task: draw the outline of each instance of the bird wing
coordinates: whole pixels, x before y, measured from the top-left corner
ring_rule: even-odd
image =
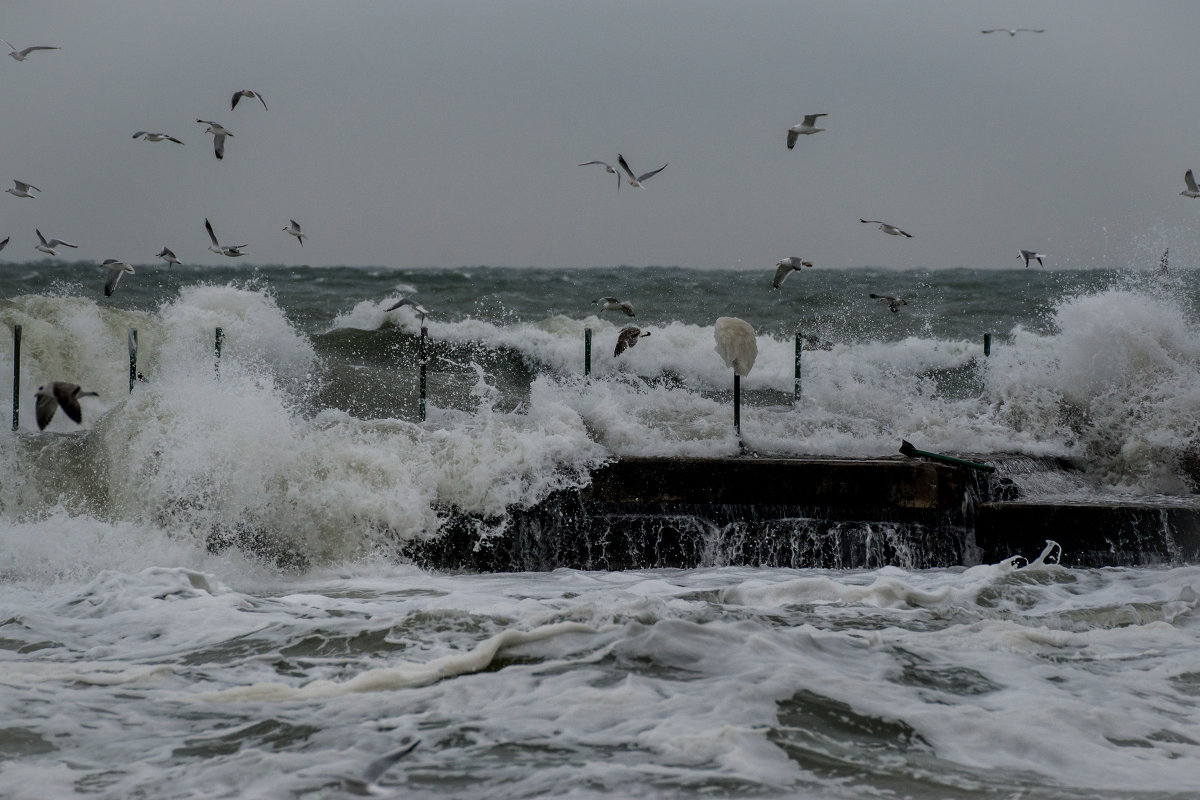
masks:
[[[630,180],[635,181],[637,180],[634,174],[621,154],[618,154],[618,162],[621,167],[629,177]]]
[[[643,182],[647,180],[660,172],[666,168],[669,164],[665,164],[659,168],[641,175],[636,179],[640,182]]]
[[[17,188],[22,191],[28,192],[29,189],[33,189],[40,192],[41,190],[31,184],[18,180],[13,179]]]
[[[205,222],[205,227],[213,246],[219,248],[219,244],[212,227],[210,222],[206,217]]]
[[[33,46],[22,49],[18,55],[25,56],[34,51],[60,49],[59,47],[53,46]]]
[[[216,158],[223,159],[224,153],[226,135],[220,134],[214,134],[214,150]]]
[[[998,32],[1005,29],[988,29],[990,30],[985,30],[981,31],[981,33],[986,34],[995,33],[993,32]]]
[[[301,227],[299,223],[294,220],[288,220],[297,233],[301,232]]]
[[[890,296],[882,295],[874,293],[870,293],[869,296],[870,298],[884,300],[890,302],[896,302],[897,298]]]
[[[39,390],[35,396],[36,400],[35,411],[37,424],[40,430],[45,428],[49,423],[53,417],[59,405],[58,401],[52,394]]]
[[[814,126],[816,119],[828,115],[825,113],[819,113],[817,114],[810,114],[805,116],[803,120],[803,125],[808,126]]]
[[[636,345],[641,330],[636,327],[631,326],[623,329],[619,333],[614,353],[614,357],[618,356],[628,348]]]
[[[245,96],[245,92],[241,91],[237,91],[232,95],[231,104],[231,109],[235,109],[237,104],[242,97]]]
[[[1198,187],[1192,170],[1188,169],[1185,173],[1185,182],[1189,191],[1194,192],[1200,191]]]
[[[172,136],[166,135],[165,138],[172,142],[180,144],[185,144],[177,138]]]
[[[132,138],[136,139],[140,137],[144,137],[148,132],[139,130],[133,134]]]
[[[787,277],[793,271],[790,265],[783,262],[780,262],[775,273],[773,284],[773,288],[779,288]]]
[[[414,301],[408,298],[402,298],[386,309],[385,308],[385,312],[389,312],[397,309],[405,305],[414,305]]]
[[[105,296],[107,297],[113,294],[122,276],[126,272],[134,273],[132,269],[128,264],[110,259],[103,262],[108,269],[108,276],[104,288]]]
[[[82,424],[82,414],[78,399],[80,387],[74,384],[63,382],[54,382],[53,387],[53,393],[57,403],[68,417],[78,424]]]
[[[788,130],[786,145],[789,150],[793,148],[798,138],[799,132],[792,129]]]
[[[584,162],[578,166],[596,165],[600,165],[604,166],[608,169],[613,169],[610,165],[605,162],[598,160],[592,160],[594,161]]]
[[[52,239],[47,243],[49,247],[64,246],[72,248],[77,248],[77,245],[55,238],[56,239]]]
[[[264,98],[261,93],[255,92],[254,94],[260,101],[264,107],[264,110],[269,110],[266,103]]]
[[[6,238],[1,241],[0,242],[0,250],[3,250],[7,245],[8,244],[11,237],[4,237]]]
[[[40,230],[35,228],[35,231],[40,241],[43,246],[50,247],[45,238],[41,233]]]

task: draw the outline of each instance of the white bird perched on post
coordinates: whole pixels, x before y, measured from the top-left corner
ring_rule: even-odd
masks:
[[[716,342],[716,352],[720,355],[727,367],[731,367],[737,376],[746,376],[751,370],[758,354],[754,328],[742,319],[728,317],[721,317],[716,320],[714,327],[714,335]]]
[[[789,150],[793,149],[799,135],[810,135],[827,129],[815,127],[816,120],[820,117],[828,115],[824,113],[806,115],[801,123],[790,127],[788,130],[786,143]]]

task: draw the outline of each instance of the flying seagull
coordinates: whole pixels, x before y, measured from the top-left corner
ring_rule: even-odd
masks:
[[[43,191],[37,187],[22,181],[14,179],[14,187],[6,189],[5,191],[12,194],[17,197],[34,198],[35,196],[28,191],[32,189],[39,192]]]
[[[801,259],[798,257],[788,257],[777,262],[777,268],[771,288],[778,289],[790,274],[794,271],[800,271],[804,267],[813,267],[812,263]]]
[[[53,256],[58,254],[55,248],[62,246],[73,248],[77,248],[77,245],[55,238],[48,240],[41,234],[40,230],[35,228],[39,240],[39,244],[35,246],[35,249]]]
[[[149,142],[158,142],[166,140],[183,145],[182,141],[165,133],[157,132],[138,131],[133,134],[132,138],[137,139],[142,139]]]
[[[1187,189],[1179,194],[1193,198],[1200,197],[1200,187],[1198,187],[1192,170],[1188,169],[1185,173],[1184,178]]]
[[[385,313],[395,310],[403,306],[410,306],[420,317],[420,322],[423,327],[425,318],[429,311],[417,302],[409,298],[403,297],[385,309]]]
[[[205,226],[212,244],[208,249],[213,252],[224,255],[228,257],[238,257],[245,254],[240,251],[249,245],[244,244],[233,246],[228,246],[220,245],[216,237],[210,222],[206,217],[205,222]]]
[[[655,175],[665,169],[668,163],[659,168],[636,177],[621,154],[618,154],[618,162],[621,167],[628,174],[628,181],[630,185],[639,188],[643,188],[642,183]]]
[[[25,48],[21,50],[17,50],[14,46],[5,40],[0,39],[0,41],[9,47],[11,51],[8,55],[17,61],[24,61],[31,52],[42,50],[52,50],[61,48],[54,46],[34,46]]]
[[[214,151],[217,159],[223,159],[226,137],[233,137],[232,133],[217,122],[203,120],[197,118],[196,123],[206,124],[208,126],[204,132],[213,134],[214,138]]]
[[[303,248],[303,240],[308,236],[302,232],[300,224],[294,220],[289,220],[290,224],[289,226],[282,229],[285,232],[297,238],[297,239]]]
[[[805,116],[802,122],[789,128],[787,135],[787,147],[789,150],[793,149],[799,135],[809,135],[826,129],[815,127],[815,121],[820,117],[828,115],[822,112],[821,114],[810,114]]]
[[[880,230],[890,235],[900,235],[909,238],[914,238],[911,234],[893,225],[877,220],[867,220],[859,218],[861,223],[874,224],[878,224]]]
[[[902,299],[890,296],[882,295],[872,293],[868,296],[873,299],[881,300],[886,302],[891,312],[895,313],[899,311],[899,307],[903,305],[907,305],[906,301]]]
[[[235,108],[241,98],[256,98],[260,100],[265,110],[267,110],[267,106],[261,93],[250,90],[241,90],[234,93],[231,100],[231,109]]]
[[[97,392],[82,391],[80,386],[69,382],[55,381],[47,385],[39,386],[35,394],[36,421],[40,430],[44,430],[53,417],[58,407],[62,408],[65,414],[76,423],[82,424],[82,413],[78,398],[89,396],[99,396]]]
[[[605,162],[597,160],[595,160],[579,164],[579,166],[598,165],[602,165],[607,173],[615,174],[617,178],[617,185],[618,193],[622,181],[621,177],[615,168]]]
[[[626,315],[632,317],[636,315],[631,304],[614,297],[603,297],[592,301],[592,304],[602,304],[601,311],[623,311]]]
[[[180,265],[181,261],[177,257],[172,250],[164,246],[155,256],[162,259],[169,265]]]
[[[352,778],[343,776],[341,779],[343,788],[353,794],[360,795],[367,795],[374,794],[376,783],[382,775],[404,756],[411,752],[421,743],[419,739],[410,745],[383,756],[371,762],[364,771],[361,778]]]
[[[1028,268],[1030,260],[1035,260],[1044,268],[1043,258],[1047,257],[1046,254],[1039,253],[1021,248],[1017,257],[1018,260],[1023,260],[1026,268]]]
[[[1015,29],[992,29],[980,31],[984,34],[988,34],[998,32],[1007,32],[1011,37],[1015,37],[1016,34],[1021,31],[1035,33],[1043,33],[1045,29],[1017,28]]]
[[[123,274],[127,273],[134,274],[134,269],[127,263],[114,259],[107,259],[103,261],[101,266],[105,267],[107,271],[107,278],[104,287],[104,293],[106,297],[110,297],[114,292]]]
[[[641,337],[647,337],[652,334],[648,331],[644,331],[635,326],[629,326],[622,329],[619,333],[614,352],[614,358],[618,356],[627,349],[635,346]]]

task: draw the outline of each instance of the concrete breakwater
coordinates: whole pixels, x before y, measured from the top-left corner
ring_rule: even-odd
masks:
[[[1015,485],[1000,471],[991,475],[954,465],[901,457],[868,459],[731,457],[727,458],[625,458],[596,469],[587,488],[558,492],[530,509],[513,509],[497,534],[495,522],[447,511],[447,522],[438,538],[406,544],[402,554],[429,568],[490,571],[545,570],[561,567],[604,570],[725,565],[837,568],[874,568],[890,564],[911,568],[930,568],[998,561],[1012,555],[1034,558],[1051,538],[1063,546],[1062,564],[1073,566],[1138,565],[1200,561],[1200,502],[1191,497],[1167,501],[1036,503],[1022,500]]]

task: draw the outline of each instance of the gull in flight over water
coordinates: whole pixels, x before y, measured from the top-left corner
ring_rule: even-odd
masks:
[[[39,240],[39,244],[35,246],[35,249],[53,256],[58,254],[55,248],[62,246],[73,248],[77,248],[77,245],[55,238],[48,240],[44,237],[40,230],[35,228]]]
[[[1011,37],[1015,37],[1018,32],[1044,33],[1044,29],[1017,28],[1015,29],[992,29],[980,31],[984,34],[988,34],[998,32],[1007,32]]]
[[[121,278],[125,273],[134,274],[134,270],[132,266],[127,263],[114,259],[107,259],[102,262],[102,266],[106,268],[107,272],[107,278],[104,287],[104,293],[106,297],[110,297],[114,293]]]
[[[282,229],[285,232],[297,238],[303,248],[303,240],[308,236],[302,232],[300,224],[294,220],[289,220],[290,224],[289,226]]]
[[[867,220],[859,218],[861,223],[872,224],[877,224],[880,230],[890,235],[898,235],[910,238],[914,238],[911,234],[893,225],[877,220]]]
[[[377,782],[382,775],[404,756],[411,752],[420,744],[420,740],[416,740],[412,744],[381,757],[371,762],[364,771],[361,778],[341,777],[342,787],[352,794],[359,795],[368,795],[375,794],[377,790]]]
[[[24,61],[31,52],[42,50],[53,50],[61,48],[54,46],[32,46],[19,50],[6,40],[0,39],[0,41],[9,47],[11,51],[8,55],[17,61]]]
[[[1179,193],[1182,195],[1193,198],[1200,197],[1200,187],[1198,187],[1192,170],[1188,169],[1185,173],[1184,178],[1187,189]]]
[[[235,108],[241,98],[256,98],[260,100],[265,110],[267,110],[267,106],[261,93],[250,90],[241,90],[234,93],[231,100],[231,109]]]
[[[650,336],[651,332],[643,330],[635,326],[627,326],[619,332],[614,352],[614,358],[618,356],[627,349],[635,346],[641,338]]]
[[[805,267],[811,268],[813,264],[798,257],[786,257],[778,262],[772,286],[773,289],[778,289],[790,274],[794,271],[800,271]]]
[[[1043,258],[1047,257],[1048,255],[1024,249],[1020,249],[1017,258],[1019,260],[1023,260],[1026,268],[1028,268],[1030,260],[1035,260],[1044,268]]]
[[[409,298],[402,297],[396,302],[384,310],[386,313],[397,309],[403,306],[410,306],[420,317],[420,322],[423,327],[425,318],[429,311],[417,302]]]
[[[605,162],[597,160],[595,160],[579,164],[579,166],[598,165],[602,165],[607,173],[616,175],[617,179],[617,185],[618,193],[622,181],[621,177],[615,168]]]
[[[824,113],[818,114],[810,114],[805,116],[802,122],[789,128],[787,135],[787,147],[789,150],[793,149],[799,135],[809,135],[826,129],[815,127],[815,122],[819,117],[828,116]]]
[[[35,196],[28,191],[32,189],[39,192],[43,191],[37,187],[22,181],[14,179],[14,187],[6,189],[5,191],[12,194],[17,197],[34,198]]]
[[[872,293],[868,296],[873,299],[881,300],[886,302],[891,312],[896,313],[899,311],[899,307],[903,305],[907,305],[906,301],[902,299],[890,296],[882,295]]]
[[[669,165],[665,163],[662,167],[636,177],[621,154],[618,154],[618,162],[621,167],[628,174],[628,183],[632,186],[639,188],[643,188],[642,183],[663,170]]]
[[[165,133],[157,132],[138,131],[133,134],[132,138],[136,139],[140,138],[148,142],[158,142],[166,140],[183,145],[182,141]]]
[[[165,246],[155,256],[162,259],[169,265],[179,265],[182,263],[177,257],[172,250]]]
[[[592,301],[592,304],[602,304],[601,311],[621,311],[632,318],[635,314],[633,307],[629,302],[623,301],[615,297],[603,297]]]
[[[98,392],[82,391],[79,385],[62,381],[54,381],[47,385],[39,386],[35,394],[35,413],[39,430],[44,430],[60,406],[68,417],[78,424],[82,424],[82,413],[78,398],[90,396],[99,397]]]
[[[212,243],[208,249],[213,252],[224,255],[228,257],[238,257],[245,254],[240,251],[248,246],[245,244],[233,246],[228,246],[220,245],[216,237],[210,222],[206,217],[205,222],[206,230]]]
[[[226,137],[233,137],[232,133],[217,122],[203,120],[197,118],[196,123],[204,124],[208,126],[204,132],[213,134],[214,138],[214,151],[217,159],[223,159]]]

